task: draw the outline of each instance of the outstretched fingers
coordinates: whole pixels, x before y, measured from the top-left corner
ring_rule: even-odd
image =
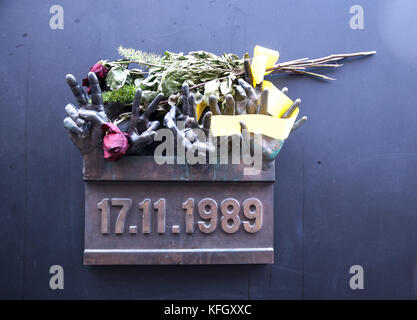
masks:
[[[70,88],[73,94],[77,100],[78,105],[82,108],[87,106],[88,104],[88,98],[86,94],[79,84],[78,83],[75,77],[71,74],[67,74],[66,77],[66,81]]]
[[[249,100],[246,107],[246,113],[249,114],[257,114],[258,112],[258,107],[257,103],[253,100]]]
[[[175,126],[175,130],[176,129],[175,118],[176,120],[177,107],[172,105],[169,111],[164,117],[163,121],[165,126],[170,129],[173,130]]]
[[[239,83],[245,91],[246,94],[249,99],[253,100],[257,100],[257,96],[254,88],[248,83],[242,79],[239,79],[238,81]]]
[[[189,117],[196,119],[196,106],[194,94],[190,94],[188,101],[188,113]]]
[[[142,90],[141,89],[137,89],[135,93],[135,95],[134,99],[132,103],[132,116],[138,117],[139,116],[140,104],[142,94]]]
[[[260,107],[259,114],[266,115],[268,111],[268,99],[269,91],[267,88],[263,90],[261,94],[260,105]]]
[[[214,95],[211,95],[209,98],[209,108],[213,115],[221,115],[221,112],[218,106],[217,99],[218,98]]]
[[[188,115],[189,109],[189,102],[190,95],[189,86],[185,81],[182,85],[182,101],[183,99],[182,106],[182,112],[184,115]]]
[[[308,119],[307,116],[305,116],[295,122],[291,130],[292,133],[294,131],[303,125]]]
[[[225,115],[235,115],[235,101],[232,95],[231,94],[227,94],[229,95],[226,95],[226,102]]]
[[[97,77],[95,73],[93,72],[89,72],[88,75],[88,79],[90,87],[91,97],[92,101],[92,105],[95,107],[96,111],[100,111],[104,110],[102,94],[99,82]]]
[[[241,132],[243,135],[244,131],[249,132],[247,127],[245,123],[246,122],[240,121],[239,121],[241,129]]]
[[[242,121],[238,122],[240,123],[241,131],[241,136],[245,142],[249,143],[250,135],[250,133],[246,124],[244,124],[246,123]]]
[[[210,129],[211,125],[211,121],[212,115],[213,115],[211,111],[209,111],[205,113],[202,120],[203,129],[208,130]]]
[[[71,104],[67,104],[65,108],[65,110],[68,115],[69,116],[74,120],[76,120],[77,119],[79,115],[78,116],[78,112],[75,106]]]
[[[183,99],[182,106],[182,113],[186,116],[193,117],[191,118],[196,118],[196,107],[195,98],[193,94],[190,91],[188,83],[184,82],[181,89],[182,93],[182,101]]]
[[[82,130],[75,122],[71,117],[66,117],[63,121],[64,126],[69,132],[73,134],[78,135],[82,134],[83,131]]]
[[[301,103],[301,99],[296,99],[294,103],[289,107],[281,117],[282,118],[286,119],[291,117],[291,116],[295,110],[300,104]]]
[[[253,150],[251,140],[251,135],[249,131],[247,126],[246,125],[243,121],[240,121],[241,133],[240,138],[241,136],[241,142],[243,139],[243,143],[244,143],[248,146],[251,153],[252,153]]]
[[[93,110],[80,109],[79,112],[80,117],[81,117],[84,119],[89,120],[101,126],[102,125],[108,122],[107,121],[106,117],[103,114]]]
[[[251,85],[253,85],[254,81],[254,77],[253,76],[251,67],[249,59],[245,59],[244,62],[245,77],[245,81]]]
[[[243,88],[239,85],[236,86],[235,95],[236,101],[242,101],[247,99],[246,93],[245,92]]]
[[[155,98],[149,105],[145,111],[144,114],[144,118],[147,120],[149,120],[151,116],[155,111],[158,107],[158,106],[164,97],[165,96],[161,93],[159,93]]]
[[[79,126],[81,126],[85,124],[85,121],[81,118],[79,117],[79,113],[77,109],[74,105],[70,104],[68,104],[65,108],[65,110],[68,116]]]
[[[245,92],[246,95],[249,99],[246,106],[246,113],[249,114],[257,114],[259,110],[258,107],[259,100],[254,88],[248,83],[242,79],[239,79],[238,82]]]

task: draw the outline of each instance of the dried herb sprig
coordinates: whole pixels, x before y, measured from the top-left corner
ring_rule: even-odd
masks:
[[[183,82],[187,81],[190,86],[204,82],[216,81],[216,79],[225,77],[222,82],[214,83],[206,88],[197,90],[196,95],[196,100],[201,101],[206,99],[208,103],[209,94],[216,94],[221,102],[224,96],[229,93],[234,93],[234,74],[243,69],[243,64],[240,58],[232,54],[225,54],[218,56],[208,52],[202,51],[191,52],[185,55],[165,52],[163,57],[159,57],[152,54],[149,55],[139,50],[121,48],[120,46],[119,51],[129,62],[146,65],[148,68],[148,77],[140,81],[136,81],[135,84],[142,89],[142,103],[145,105],[151,101],[158,93],[163,93],[166,98],[170,98],[173,101],[179,98],[177,94],[181,89]],[[157,65],[151,64],[156,61]]]
[[[127,61],[129,63],[133,63],[150,67],[160,66],[163,56],[158,54],[145,52],[140,50],[136,50],[131,48],[124,48],[123,46],[119,46],[118,51],[119,55],[123,56]]]

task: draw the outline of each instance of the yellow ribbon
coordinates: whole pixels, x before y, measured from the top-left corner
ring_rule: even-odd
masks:
[[[271,115],[263,115],[253,114],[233,116],[223,115],[217,115],[212,117],[211,124],[211,128],[213,136],[227,136],[241,133],[240,121],[244,122],[250,132],[259,133],[277,139],[286,139],[290,132],[299,112],[298,108],[294,111],[291,117],[287,119],[280,118],[287,109],[293,104],[292,100],[278,89],[269,81],[264,81],[262,86],[269,89],[268,102],[268,113]],[[251,66],[252,71],[254,78],[254,86],[263,81],[264,75],[269,74],[265,70],[275,65],[279,57],[280,52],[258,46],[254,47],[254,55]],[[197,112],[199,118],[205,107],[197,105]]]

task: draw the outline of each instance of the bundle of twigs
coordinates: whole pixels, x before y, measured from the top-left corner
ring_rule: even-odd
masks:
[[[343,66],[343,64],[333,63],[347,58],[360,57],[372,55],[376,53],[376,51],[372,51],[368,52],[362,52],[346,54],[334,54],[326,57],[315,59],[304,58],[277,64],[273,67],[266,70],[267,71],[277,72],[292,73],[305,74],[317,77],[328,80],[335,80],[335,79],[321,74],[307,71],[306,70],[315,68],[324,67],[337,68]]]
[[[343,66],[343,64],[333,63],[347,58],[361,57],[373,55],[377,51],[370,51],[368,52],[363,52],[343,54],[335,54],[320,58],[314,59],[304,58],[281,63],[279,63],[272,67],[265,70],[268,71],[273,71],[270,73],[285,73],[304,74],[316,77],[327,80],[337,80],[325,75],[309,71],[307,70],[318,68],[328,67],[329,68],[337,68]],[[195,85],[189,89],[194,89],[205,85],[208,82],[206,82]],[[239,70],[235,73],[237,77],[244,75],[244,71]],[[222,79],[227,77],[222,77]]]

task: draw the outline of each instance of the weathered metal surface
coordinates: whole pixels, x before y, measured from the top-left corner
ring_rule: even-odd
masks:
[[[86,182],[85,250],[84,257],[85,264],[189,264],[262,263],[273,263],[273,186],[270,182],[242,183],[224,182],[144,182]],[[188,201],[194,204],[184,209],[182,204]],[[109,204],[104,209],[103,201]],[[137,233],[129,232],[137,229]]]
[[[243,164],[228,164],[198,165],[192,166],[184,164],[177,164],[173,165],[169,164],[160,165],[156,163],[154,157],[136,156],[128,156],[116,162],[111,162],[104,159],[101,154],[91,154],[84,156],[84,165],[83,172],[84,180],[89,181],[187,181],[265,181],[275,182],[275,164],[271,162],[269,169],[260,171],[258,175],[244,175],[244,168],[249,168]]]
[[[273,165],[268,171],[261,171],[260,175],[249,176],[244,174],[244,165],[201,165],[197,166],[177,165],[158,165],[153,157],[128,156],[116,162],[108,162],[98,152],[84,156],[85,202],[85,241],[84,264],[215,264],[238,263],[273,263],[273,183],[275,176]]]

